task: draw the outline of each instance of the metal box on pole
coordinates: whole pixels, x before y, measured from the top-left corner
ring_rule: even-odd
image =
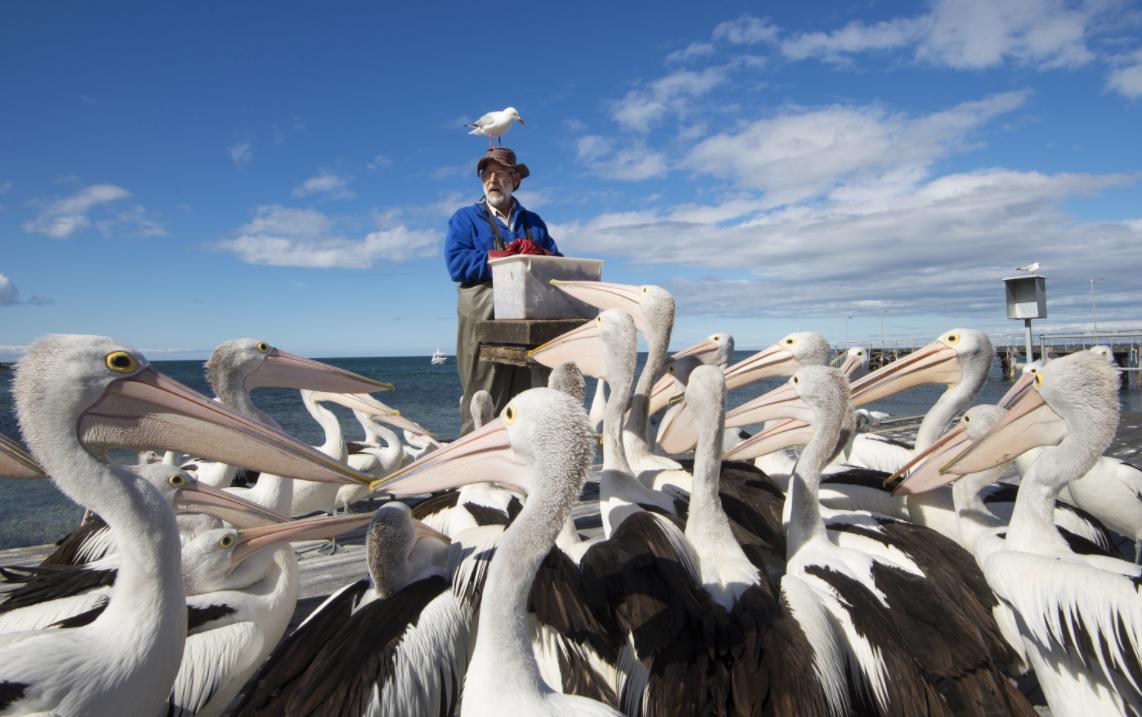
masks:
[[[1026,363],[1031,363],[1033,359],[1032,350],[1032,319],[1047,318],[1045,276],[1036,274],[1004,277],[1006,294],[1007,314],[1009,319],[1023,319],[1025,324],[1025,341]]]

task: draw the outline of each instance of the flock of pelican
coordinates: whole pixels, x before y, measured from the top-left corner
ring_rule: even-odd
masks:
[[[558,288],[600,309],[598,318],[530,352],[535,361],[553,369],[548,386],[520,393],[495,417],[485,394],[472,399],[476,431],[446,444],[370,395],[391,386],[248,339],[221,344],[206,365],[213,401],[156,372],[139,352],[102,336],[46,336],[17,365],[12,391],[25,446],[0,438],[0,477],[50,480],[90,514],[42,565],[0,568],[11,589],[0,594],[0,715],[619,715],[1033,715],[1043,700],[1054,716],[1142,714],[1142,471],[1104,455],[1118,428],[1118,371],[1104,355],[1084,351],[1033,366],[996,405],[973,405],[995,353],[983,332],[955,328],[914,353],[868,374],[868,352],[853,348],[837,368],[821,335],[800,331],[733,365],[733,337],[721,333],[670,356],[675,300],[661,287],[557,281]],[[298,565],[290,541],[334,537],[367,524],[363,576],[334,593],[287,636],[298,593]],[[864,406],[921,383],[947,387],[920,424],[914,446],[898,444],[864,430],[877,419]],[[249,391],[262,385],[297,389],[326,438],[318,448],[300,444],[256,406]],[[595,480],[602,536],[585,538],[571,513]],[[777,375],[789,381],[727,412],[725,393]],[[365,433],[362,441],[347,440],[330,403],[350,408]],[[150,457],[130,467],[107,458],[115,447]],[[373,514],[351,510],[370,495],[383,501]],[[650,350],[636,377],[638,332]],[[1136,545],[1133,563],[1118,552],[1126,540]],[[584,397],[587,377],[599,380],[592,400]],[[243,472],[257,481],[242,488],[230,484]]]

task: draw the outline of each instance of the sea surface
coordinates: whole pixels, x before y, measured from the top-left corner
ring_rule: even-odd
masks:
[[[430,356],[320,359],[328,363],[396,386],[394,391],[376,394],[378,398],[447,440],[457,436],[461,424],[458,409],[461,392],[452,356],[444,365],[430,365]],[[0,481],[0,549],[54,542],[79,523],[83,511],[60,493],[49,480],[35,481]],[[253,393],[256,404],[280,422],[285,430],[310,445],[324,442],[320,427],[307,413],[296,390],[261,388]],[[936,386],[919,386],[868,407],[898,416],[921,415],[933,404],[943,388]],[[200,361],[153,361],[153,368],[207,395],[211,396]],[[12,372],[0,371],[0,433],[15,439],[19,436],[10,389]],[[1011,384],[1003,378],[997,361],[993,363],[991,377],[976,402],[995,403]],[[732,408],[782,383],[785,379],[772,379],[734,391],[727,398]],[[349,410],[330,404],[340,418],[348,440],[359,439],[364,434]],[[1120,394],[1124,411],[1142,411],[1142,390],[1125,388]],[[741,350],[734,355],[735,362],[753,353]],[[593,389],[593,381],[588,388],[588,402]]]

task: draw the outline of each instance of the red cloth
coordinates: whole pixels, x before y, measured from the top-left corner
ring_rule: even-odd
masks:
[[[488,258],[493,259],[520,254],[537,255],[550,255],[553,253],[540,246],[530,239],[522,238],[513,241],[507,245],[504,250],[493,250],[488,252]]]

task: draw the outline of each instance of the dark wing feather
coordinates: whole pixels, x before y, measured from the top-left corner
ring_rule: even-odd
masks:
[[[429,516],[443,510],[452,508],[457,504],[459,496],[459,490],[450,490],[430,497],[422,501],[412,508],[412,515],[414,519],[423,521]]]
[[[36,567],[12,567],[0,568],[0,575],[8,582],[23,582],[22,586],[11,591],[0,593],[0,614],[17,609],[31,606],[47,601],[77,595],[99,587],[113,585],[117,570],[96,570],[75,566],[62,566],[50,567],[38,566]]]
[[[0,711],[3,711],[20,700],[30,685],[25,683],[3,681],[5,682],[0,682]]]
[[[333,596],[317,610],[296,630],[277,645],[259,671],[244,687],[244,694],[233,715],[284,714],[286,699],[327,641],[341,626],[349,622],[371,583],[366,577],[351,584]]]
[[[87,555],[83,549],[84,545],[95,535],[109,528],[99,515],[91,514],[81,526],[67,535],[56,543],[56,549],[40,564],[44,566],[53,565],[80,565],[105,556],[101,555]]]

